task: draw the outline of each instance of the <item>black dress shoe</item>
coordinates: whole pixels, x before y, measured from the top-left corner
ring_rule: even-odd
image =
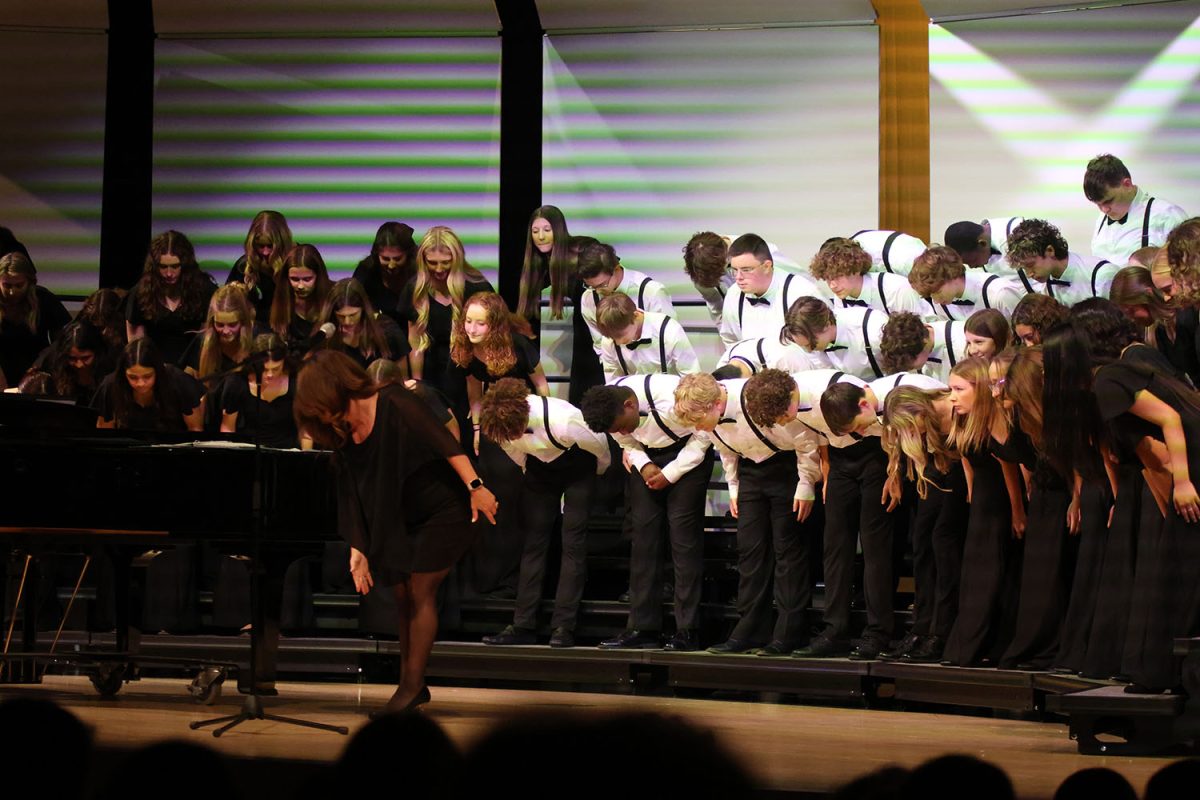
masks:
[[[942,637],[934,636],[922,637],[920,642],[906,653],[899,658],[900,663],[921,664],[946,663],[941,662],[945,641]]]
[[[834,658],[847,656],[850,650],[849,643],[844,640],[835,640],[823,635],[819,635],[811,640],[807,646],[793,651],[792,656],[798,658]]]
[[[862,638],[857,646],[852,649],[848,656],[851,660],[860,661],[869,661],[876,660],[881,652],[886,649],[888,642],[886,637],[871,635],[867,635]]]
[[[537,643],[536,633],[531,630],[510,625],[497,634],[486,636],[482,638],[484,644],[496,646],[519,645],[532,645]]]
[[[918,645],[924,637],[920,634],[910,633],[896,644],[878,653],[878,659],[885,661],[895,661]]]
[[[748,641],[734,638],[730,638],[724,642],[707,648],[707,652],[715,654],[736,654],[745,653],[757,647],[757,645]]]
[[[757,651],[755,655],[763,657],[780,657],[789,655],[797,648],[792,643],[784,642],[780,640],[773,640]]]
[[[575,639],[572,631],[560,626],[554,629],[549,641],[549,646],[553,648],[571,648],[575,646]]]
[[[599,645],[599,649],[657,649],[661,647],[660,633],[656,631],[628,630],[613,638],[602,641]]]
[[[663,646],[664,650],[676,652],[694,652],[701,649],[698,631],[694,629],[679,629]]]

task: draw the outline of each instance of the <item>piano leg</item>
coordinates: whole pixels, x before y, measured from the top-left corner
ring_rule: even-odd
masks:
[[[19,578],[14,592],[10,618],[4,628],[4,638],[0,643],[5,654],[14,652],[33,653],[36,649],[36,600],[34,595],[39,575],[37,558],[30,554],[19,555],[15,553],[4,560],[5,565],[20,565],[15,571]],[[40,683],[41,679],[34,660],[28,656],[0,660],[0,683]],[[21,615],[20,639],[14,642],[17,614]],[[7,589],[9,582],[8,569],[4,569],[3,584]]]
[[[116,652],[124,654],[136,654],[140,649],[141,631],[133,624],[132,603],[132,564],[135,554],[132,548],[126,546],[110,547],[109,554],[112,560],[115,589],[114,593],[115,647]]]

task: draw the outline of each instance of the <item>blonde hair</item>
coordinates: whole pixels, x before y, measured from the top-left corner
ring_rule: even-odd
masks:
[[[38,325],[39,307],[36,290],[37,282],[36,269],[30,259],[20,252],[14,251],[0,257],[0,276],[6,275],[26,278],[28,282],[23,301],[26,310],[24,321],[29,328],[30,332],[36,334]],[[3,305],[0,303],[0,320],[3,320]]]
[[[204,329],[198,366],[198,372],[201,377],[213,374],[220,370],[222,357],[219,338],[214,326],[215,313],[236,313],[240,325],[237,361],[250,353],[254,335],[255,310],[249,300],[245,287],[238,282],[217,288],[210,300]]]
[[[674,391],[674,414],[679,421],[691,427],[708,415],[719,400],[721,395],[720,385],[712,375],[707,373],[693,373],[682,377]]]
[[[956,415],[952,418],[949,438],[955,448],[962,454],[983,449],[991,436],[993,422],[1002,411],[991,392],[989,369],[989,361],[983,358],[973,357],[959,362],[951,371],[951,377],[958,376],[970,383],[975,389],[974,403],[971,411],[965,415]]]
[[[243,281],[251,288],[257,285],[259,275],[267,273],[273,278],[277,277],[287,253],[293,248],[293,237],[285,217],[280,212],[268,210],[258,212],[252,221],[244,241],[244,256]],[[263,260],[259,255],[255,246],[256,241],[269,241],[273,249],[269,259]]]
[[[447,226],[434,226],[427,231],[417,251],[416,262],[416,274],[412,296],[412,304],[417,315],[410,343],[414,351],[421,352],[428,349],[432,343],[427,331],[429,318],[431,287],[432,280],[426,258],[431,251],[442,250],[449,252],[452,260],[446,283],[451,300],[452,314],[452,329],[461,317],[466,281],[480,282],[484,280],[482,274],[466,261],[464,248],[460,238]]]
[[[944,474],[960,456],[949,446],[948,435],[938,427],[938,416],[934,403],[950,396],[947,389],[927,390],[909,386],[899,386],[888,393],[884,406],[884,422],[882,444],[888,455],[888,476],[896,478],[905,477],[914,482],[920,499],[927,498],[929,486],[941,491],[947,491],[925,475],[926,468],[932,462],[934,469]]]
[[[633,300],[622,292],[618,292],[601,299],[596,308],[596,327],[603,336],[610,338],[623,331],[635,322],[638,309]]]

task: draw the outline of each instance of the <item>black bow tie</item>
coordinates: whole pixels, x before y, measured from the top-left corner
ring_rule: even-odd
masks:
[[[866,301],[859,299],[843,299],[843,303],[845,307],[868,307],[868,303]]]
[[[757,297],[749,295],[745,295],[746,299],[752,306],[769,305],[770,303],[770,299],[763,297]]]
[[[825,352],[832,352],[844,350],[848,349],[847,346],[835,345],[831,345],[825,348]]]
[[[531,435],[535,433],[534,429],[530,428],[526,428],[525,430],[525,434],[527,435]]]
[[[643,345],[650,344],[652,340],[649,338],[644,338],[632,341],[624,345],[625,348],[629,350],[634,350]]]
[[[718,424],[736,424],[736,419],[732,418],[723,418],[719,420]]]
[[[975,302],[970,300],[964,299],[959,299],[951,301],[950,305],[961,306],[969,306],[973,307],[975,304]]]
[[[1106,217],[1106,225],[1119,224],[1123,225],[1127,222],[1128,218],[1128,212],[1121,218],[1115,220],[1109,217]]]
[[[1047,279],[1047,283],[1052,286],[1058,285],[1059,286],[1070,286],[1071,282],[1051,277]]]

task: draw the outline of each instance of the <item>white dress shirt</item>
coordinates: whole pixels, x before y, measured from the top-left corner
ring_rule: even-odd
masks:
[[[524,472],[527,458],[531,455],[543,462],[550,463],[576,445],[596,457],[598,474],[604,473],[610,465],[611,457],[606,434],[597,434],[588,428],[580,411],[568,402],[560,399],[530,394],[527,398],[529,409],[529,419],[525,433],[518,439],[502,443],[501,447]]]
[[[630,463],[639,471],[652,460],[645,448],[660,449],[670,447],[683,440],[687,442],[671,463],[661,469],[668,482],[674,483],[702,462],[705,452],[711,445],[709,436],[686,426],[674,416],[674,392],[681,377],[674,375],[659,374],[643,376],[639,375],[620,378],[614,383],[632,390],[638,402],[640,419],[638,427],[630,434],[614,434],[613,437],[628,455]]]
[[[792,422],[785,426],[776,425],[767,427],[757,425],[746,415],[743,391],[747,379],[720,380],[727,393],[726,410],[709,436],[721,459],[731,499],[737,500],[739,482],[738,461],[744,458],[760,464],[783,451],[796,451],[798,478],[794,498],[811,501],[815,499],[814,487],[821,477],[818,449],[821,442],[815,433],[798,422]]]
[[[867,430],[865,434],[853,433],[846,435],[833,434],[820,409],[820,398],[828,388],[836,383],[850,383],[862,387],[869,386],[865,381],[837,370],[827,369],[795,373],[791,376],[796,382],[799,392],[798,421],[823,439],[820,443],[839,448],[851,446],[868,436],[879,436],[882,432],[882,427],[877,423]]]
[[[741,340],[777,335],[783,326],[787,309],[799,298],[805,296],[815,296],[829,302],[829,290],[802,275],[775,268],[770,285],[761,296],[745,296],[736,285],[730,288],[725,297],[721,323],[719,329],[722,340],[727,347]]]
[[[1091,252],[1094,257],[1108,260],[1122,266],[1126,265],[1130,256],[1139,249],[1146,246],[1162,246],[1170,232],[1189,217],[1184,209],[1160,198],[1153,198],[1139,186],[1127,215],[1120,221],[1110,220],[1107,215],[1101,214],[1091,241]]]
[[[882,414],[887,396],[895,389],[901,386],[912,386],[923,390],[947,389],[947,385],[933,377],[919,373],[908,372],[890,375],[871,381],[868,385],[874,394],[877,402],[876,409],[877,413]]]
[[[872,272],[863,276],[862,288],[856,298],[843,298],[832,301],[834,308],[868,307],[880,310],[885,314],[904,312],[910,312],[922,317],[937,316],[938,310],[931,301],[921,297],[911,286],[904,276],[885,272],[876,273]]]
[[[942,383],[948,385],[950,372],[958,362],[968,357],[965,322],[959,321],[943,321],[930,324],[933,332],[933,345],[931,353],[921,372],[928,376],[935,378]]]
[[[605,375],[606,383],[612,383],[619,377],[636,374],[670,373],[680,375],[699,372],[700,368],[696,355],[683,328],[678,322],[667,315],[653,312],[644,312],[641,335],[637,340],[625,345],[618,345],[609,337],[602,337],[600,359]]]
[[[658,312],[672,317],[676,315],[671,299],[663,284],[637,271],[622,267],[623,271],[622,278],[616,290],[630,297],[639,310]],[[598,293],[593,289],[585,289],[581,298],[580,311],[591,333],[595,352],[600,355],[600,343],[602,337],[596,325],[596,307],[600,299]]]
[[[880,361],[879,344],[882,340],[882,332],[888,318],[883,312],[872,308],[844,308],[834,310],[837,331],[834,341],[823,351],[811,354],[824,359],[829,367],[866,380],[872,380],[884,376]]]
[[[1002,255],[1007,253],[1007,241],[1009,233],[1024,221],[1024,217],[1008,217],[1006,218],[989,218],[984,220],[990,227],[991,239],[990,244],[992,249]]]
[[[985,309],[995,309],[1001,312],[1006,318],[1010,318],[1013,310],[1023,297],[1029,293],[1022,282],[1015,276],[990,275],[978,270],[968,269],[964,277],[965,282],[963,291],[959,298],[946,304],[938,304],[946,319],[965,320],[977,311]]]
[[[1042,292],[1056,299],[1064,305],[1070,307],[1091,297],[1108,298],[1113,278],[1122,266],[1107,260],[1070,252],[1068,256],[1067,265],[1061,277],[1048,279],[1042,286]]]
[[[779,335],[742,340],[727,348],[717,363],[718,368],[736,360],[748,366],[752,375],[766,368],[779,369],[789,373],[828,366],[825,360],[807,352],[791,342],[781,342]]]
[[[890,272],[905,276],[911,271],[913,261],[927,249],[927,245],[918,238],[901,232],[882,230],[863,230],[849,237],[859,243],[867,253],[871,255],[873,264],[872,272]]]

